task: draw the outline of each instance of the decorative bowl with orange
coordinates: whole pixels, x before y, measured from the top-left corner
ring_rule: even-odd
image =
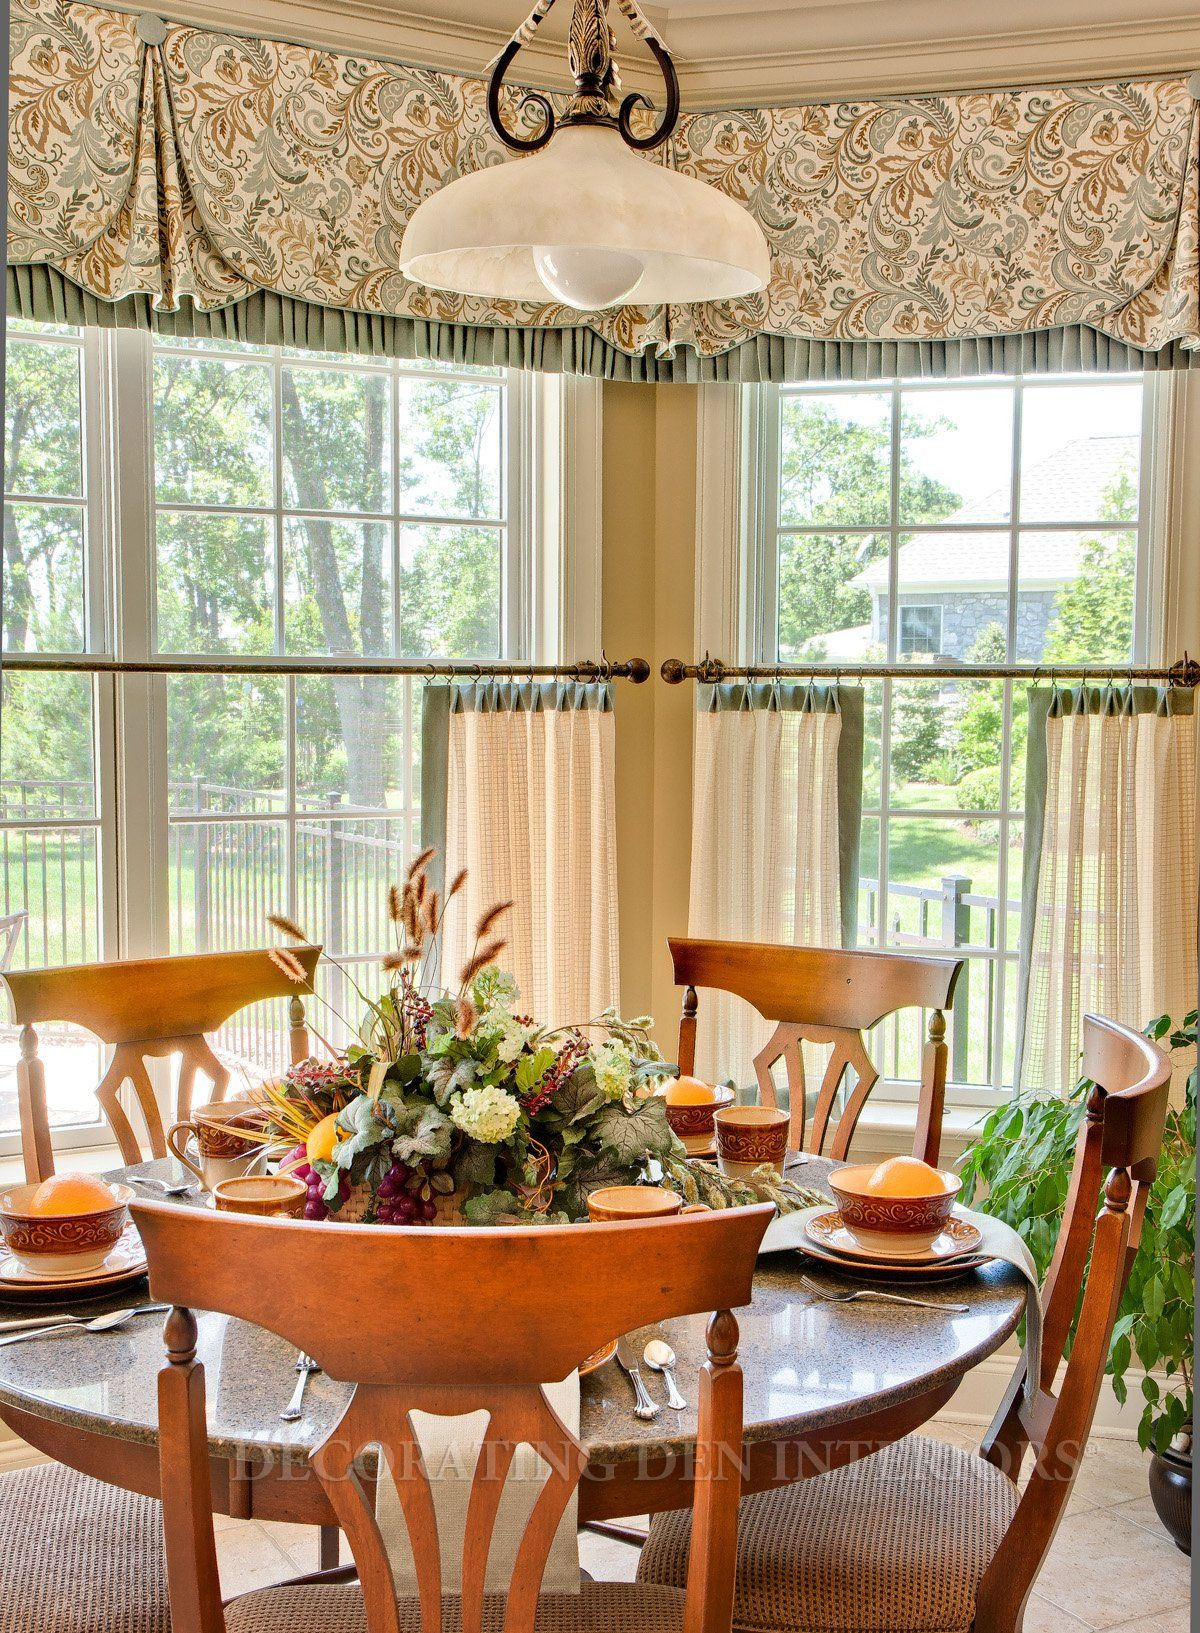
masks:
[[[938,1170],[916,1158],[896,1157],[879,1164],[852,1165],[831,1171],[827,1179],[847,1230],[866,1249],[884,1253],[919,1252],[929,1247],[945,1226],[962,1185],[959,1175]]]
[[[119,1240],[128,1221],[128,1204],[135,1194],[131,1187],[106,1181],[92,1174],[60,1173],[38,1184],[16,1185],[0,1190],[0,1238],[18,1263],[33,1274],[41,1277],[74,1276],[98,1269]]]
[[[717,1110],[732,1105],[736,1098],[735,1090],[727,1086],[712,1086],[688,1075],[668,1081],[662,1091],[668,1123],[691,1156],[706,1152],[712,1147],[715,1135],[714,1115]]]

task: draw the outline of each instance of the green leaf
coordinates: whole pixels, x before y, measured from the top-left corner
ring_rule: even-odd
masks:
[[[611,1153],[616,1162],[623,1167],[633,1167],[649,1156],[664,1157],[673,1153],[676,1139],[666,1119],[665,1104],[661,1099],[653,1098],[639,1103],[636,1110],[628,1114],[620,1104],[610,1104],[596,1117],[593,1134],[605,1151]]]
[[[1159,1214],[1159,1228],[1164,1231],[1172,1229],[1183,1217],[1186,1211],[1189,1199],[1187,1188],[1181,1184],[1175,1186],[1168,1194]]]
[[[391,1132],[387,1108],[363,1094],[351,1101],[338,1115],[337,1126],[341,1137],[334,1148],[333,1160],[339,1170],[348,1173],[357,1158],[370,1148],[387,1140]]]
[[[1146,1314],[1152,1321],[1157,1319],[1162,1313],[1165,1302],[1165,1289],[1159,1276],[1155,1275],[1147,1285],[1144,1296],[1144,1306]]]
[[[497,1161],[496,1147],[469,1140],[456,1158],[454,1166],[455,1179],[460,1186],[470,1185],[489,1187],[495,1184]]]
[[[490,1226],[513,1223],[519,1210],[516,1199],[511,1193],[504,1191],[493,1191],[468,1199],[463,1210],[467,1223],[474,1226]]]
[[[404,1107],[397,1119],[396,1133],[392,1145],[393,1154],[400,1162],[411,1163],[427,1159],[439,1160],[449,1156],[455,1127],[449,1117],[436,1106],[428,1103],[413,1102]]]
[[[515,1077],[518,1092],[523,1095],[529,1095],[541,1082],[555,1062],[556,1055],[553,1049],[541,1048],[534,1054],[523,1055],[518,1062]]]

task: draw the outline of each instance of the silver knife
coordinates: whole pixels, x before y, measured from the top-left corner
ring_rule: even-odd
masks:
[[[653,1420],[661,1409],[649,1394],[642,1380],[638,1363],[638,1353],[635,1345],[626,1337],[622,1336],[617,1341],[616,1358],[620,1367],[630,1380],[635,1394],[635,1416],[643,1420]]]

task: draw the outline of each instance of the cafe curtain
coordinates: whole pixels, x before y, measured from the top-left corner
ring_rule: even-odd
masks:
[[[854,945],[857,918],[858,856],[863,761],[863,690],[859,687],[820,684],[735,684],[701,688],[695,725],[689,935],[700,938],[837,947]],[[698,1010],[697,1072],[709,1081],[753,1081],[751,1063],[773,1030],[747,1004],[731,996],[705,992]]]
[[[1193,693],[1181,688],[1082,686],[1031,690],[1027,766],[1021,990],[1025,998],[1019,1025],[1020,1084],[1024,1089],[1066,1093],[1078,1079],[1082,1017],[1093,1012],[1140,1029],[1163,1012],[1178,1020],[1195,1007],[1197,984],[1196,726]]]
[[[460,174],[510,159],[488,125],[484,80],[61,0],[13,0],[10,74],[9,311],[38,320],[119,325],[333,351],[572,371],[639,380],[846,378],[1183,365],[1200,345],[1200,122],[1183,77],[686,114],[657,160],[724,189],[758,216],[772,248],[772,280],[763,294],[729,303],[578,314],[560,305],[490,301],[420,288],[397,270],[403,228],[419,201]]]
[[[442,851],[442,883],[467,868],[468,882],[449,907],[441,952],[443,981],[451,986],[476,947],[475,927],[484,911],[502,900],[514,903],[497,928],[508,943],[499,961],[519,982],[522,1011],[563,1024],[583,1023],[619,1001],[618,921],[615,831],[615,738],[612,687],[604,683],[530,683],[484,681],[425,686],[423,707],[422,840]]]

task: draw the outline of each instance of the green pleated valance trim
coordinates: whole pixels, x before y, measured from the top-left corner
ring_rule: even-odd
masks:
[[[872,381],[896,378],[956,378],[1047,373],[1131,372],[1200,367],[1200,350],[1186,350],[1176,341],[1156,352],[1129,346],[1094,329],[1079,325],[1020,335],[937,342],[808,341],[761,335],[714,356],[703,357],[687,346],[670,357],[623,352],[586,327],[529,329],[478,326],[381,315],[328,307],[260,290],[225,307],[206,312],[185,297],[176,311],[157,310],[145,294],[110,302],[93,295],[48,265],[20,265],[7,268],[7,312],[32,321],[109,328],[132,328],[178,338],[216,339],[258,345],[276,345],[337,354],[583,375],[616,381],[656,384],[757,383]]]

